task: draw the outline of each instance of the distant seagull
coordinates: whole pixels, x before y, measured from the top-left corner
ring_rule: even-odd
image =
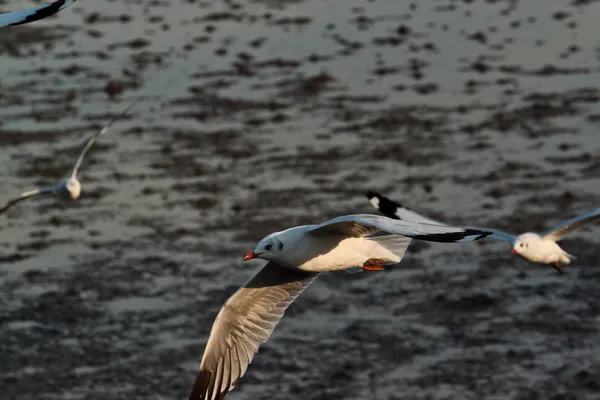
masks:
[[[40,6],[22,10],[0,14],[0,27],[5,27],[9,26],[25,24],[46,18],[64,9],[76,1],[77,0],[56,0],[56,1]]]
[[[321,272],[352,269],[371,271],[383,270],[383,266],[400,262],[412,238],[421,240],[439,242],[464,242],[478,240],[491,233],[479,230],[437,225],[430,225],[409,221],[400,221],[375,215],[362,214],[337,217],[319,225],[301,226],[270,234],[261,240],[252,251],[245,255],[244,261],[260,258],[270,261],[223,305],[212,327],[195,382],[189,400],[208,400],[223,399],[229,390],[233,389],[244,374],[261,344],[266,342],[287,308],[303,290],[309,286]],[[382,236],[368,236],[377,232],[389,233]]]
[[[562,239],[565,235],[586,225],[600,218],[600,207],[591,211],[563,221],[552,228],[542,233],[527,232],[517,236],[493,229],[487,228],[477,228],[492,232],[490,237],[507,241],[513,245],[511,253],[516,254],[532,262],[551,265],[560,272],[564,272],[561,263],[568,264],[576,257],[564,251],[556,242]],[[372,205],[376,207],[381,213],[388,217],[401,220],[423,222],[444,225],[444,224],[427,218],[407,209],[401,205],[376,192],[368,191],[367,196]]]
[[[51,187],[43,187],[22,193],[18,197],[7,202],[0,210],[0,214],[2,214],[15,204],[30,197],[48,194],[57,194],[67,199],[74,200],[80,197],[81,189],[81,184],[77,176],[79,169],[86,154],[99,137],[104,134],[113,123],[127,113],[135,104],[131,104],[123,111],[119,115],[115,117],[98,132],[86,141],[70,171],[66,177],[60,181],[58,185]]]

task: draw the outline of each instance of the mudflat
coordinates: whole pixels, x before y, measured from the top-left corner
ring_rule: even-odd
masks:
[[[0,218],[0,399],[185,399],[191,388],[213,320],[224,301],[263,264],[240,261],[264,235],[295,225],[320,222],[347,213],[376,213],[363,194],[373,188],[422,214],[454,224],[489,226],[513,232],[542,229],[600,204],[600,138],[598,25],[599,1],[560,1],[545,5],[532,1],[473,1],[401,2],[396,0],[114,1],[81,1],[48,20],[2,30],[0,37],[0,130],[1,202],[37,185],[53,184],[66,172],[84,140],[133,101],[139,104],[96,143],[81,170],[82,197],[73,203],[47,197],[23,201]],[[598,299],[600,227],[591,226],[564,239],[563,248],[578,257],[563,273],[510,256],[510,246],[491,240],[449,245],[414,242],[402,263],[384,272],[323,274],[293,305],[228,399],[404,399],[596,399],[600,390],[600,303]]]

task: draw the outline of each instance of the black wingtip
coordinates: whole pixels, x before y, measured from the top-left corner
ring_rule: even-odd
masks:
[[[396,202],[382,195],[378,192],[372,191],[370,190],[365,193],[370,202],[384,215],[389,218],[395,219],[399,220],[400,218],[397,213],[398,209],[403,208],[402,204]],[[378,201],[374,201],[375,198]]]
[[[12,26],[21,25],[33,22],[39,20],[44,19],[55,14],[59,12],[65,4],[67,0],[58,0],[54,2],[38,8],[36,11],[31,14],[22,19],[22,20],[7,24],[6,26]],[[23,11],[29,11],[28,9]]]
[[[453,243],[471,241],[476,241],[484,238],[492,234],[492,232],[490,232],[473,229],[468,228],[461,232],[439,233],[435,234],[417,235],[410,236],[411,238],[420,240],[443,243]]]
[[[200,370],[197,375],[192,389],[188,399],[191,400],[204,400],[209,398],[208,393],[211,388],[211,372],[206,370]],[[218,393],[216,396],[216,400],[220,400],[224,399],[226,393]]]
[[[465,235],[468,236],[475,236],[477,237],[472,240],[474,241],[482,239],[488,236],[493,234],[493,232],[483,231],[476,229],[470,229],[470,228],[465,230]]]

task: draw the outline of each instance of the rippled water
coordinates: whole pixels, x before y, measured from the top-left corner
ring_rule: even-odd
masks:
[[[139,105],[93,148],[81,172],[84,193],[77,203],[42,197],[17,205],[0,222],[0,386],[6,399],[160,399],[187,398],[212,323],[223,301],[251,276],[261,263],[241,263],[241,257],[264,235],[296,224],[321,222],[343,213],[374,212],[364,196],[365,189],[376,189],[418,211],[452,223],[486,225],[515,232],[544,229],[559,220],[598,206],[600,197],[599,82],[597,31],[600,3],[591,1],[562,1],[544,5],[522,1],[421,2],[330,0],[225,2],[217,1],[81,1],[49,20],[4,30],[0,40],[0,162],[3,166],[2,200],[36,185],[53,183],[67,170],[81,142],[134,100]],[[294,304],[228,399],[594,399],[600,389],[597,226],[565,239],[563,248],[579,257],[563,274],[510,256],[507,245],[488,240],[465,245],[411,244],[411,251],[400,265],[383,273],[331,273],[318,280]]]

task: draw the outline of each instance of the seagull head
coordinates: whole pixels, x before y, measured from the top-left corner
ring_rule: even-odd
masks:
[[[243,261],[247,261],[252,259],[259,258],[270,261],[277,261],[277,259],[283,249],[283,244],[278,238],[275,234],[271,234],[259,241],[254,250],[248,253],[243,257]]]
[[[72,177],[67,180],[66,184],[66,188],[68,192],[68,195],[71,200],[74,200],[80,197],[81,189],[81,185],[78,179],[74,177]]]
[[[529,255],[535,251],[536,247],[536,243],[542,240],[540,236],[534,233],[525,233],[518,236],[513,243],[513,247],[510,254],[517,254],[526,258]]]

